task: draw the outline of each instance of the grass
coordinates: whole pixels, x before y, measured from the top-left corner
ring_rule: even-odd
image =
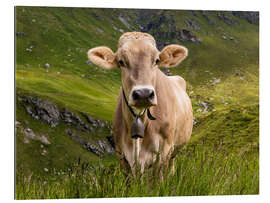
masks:
[[[258,67],[259,27],[226,13],[230,17],[239,21],[242,26],[234,25],[230,26],[218,20],[215,11],[208,15],[216,22],[217,26],[210,25],[198,10],[197,17],[191,16],[189,11],[176,12],[172,10],[164,14],[168,16],[173,14],[178,27],[190,30],[184,23],[185,18],[194,18],[201,30],[191,30],[202,39],[202,44],[193,44],[189,42],[178,42],[189,49],[189,57],[178,67],[171,69],[171,73],[180,75],[188,82],[187,91],[192,100],[193,110],[196,121],[190,143],[181,150],[177,158],[175,175],[166,177],[161,184],[155,175],[145,175],[139,178],[134,178],[121,172],[114,155],[101,159],[85,150],[66,135],[65,129],[70,127],[61,122],[57,127],[52,128],[28,115],[20,102],[16,101],[16,120],[22,124],[16,130],[16,199],[44,199],[106,197],[177,196],[259,194],[259,74]],[[118,93],[121,85],[121,73],[119,69],[108,71],[87,63],[87,49],[97,46],[106,45],[116,51],[117,41],[121,34],[119,30],[130,31],[117,17],[122,14],[130,18],[129,23],[137,30],[138,26],[135,20],[139,12],[135,9],[124,10],[118,9],[97,9],[34,7],[16,7],[16,32],[23,32],[25,36],[16,36],[16,96],[28,95],[51,101],[61,109],[66,108],[78,114],[82,112],[102,120],[112,122]],[[49,153],[45,156],[41,155],[41,141],[32,141],[28,144],[24,143],[21,129],[30,127],[37,135],[45,135],[52,144],[44,147]],[[81,132],[80,136],[90,140],[108,135],[108,132],[85,133]],[[207,112],[203,113],[202,101],[208,104]],[[223,34],[233,38],[237,41],[221,39]],[[43,68],[46,63],[50,64],[50,69]],[[215,79],[220,81],[213,86]],[[48,167],[48,172],[43,170]]]
[[[200,94],[200,97],[192,96],[195,116],[198,122],[194,128],[192,138],[189,144],[182,149],[177,157],[175,174],[172,176],[167,176],[161,184],[157,175],[147,173],[139,178],[132,177],[131,174],[127,175],[120,169],[118,163],[112,162],[105,167],[100,167],[92,168],[88,162],[84,163],[73,162],[73,165],[64,171],[54,171],[50,173],[45,177],[26,174],[21,170],[17,170],[16,199],[40,199],[70,198],[115,197],[142,197],[165,196],[186,196],[209,195],[232,195],[255,194],[259,194],[259,124],[258,115],[259,109],[258,102],[258,78],[256,72],[252,74],[244,73],[245,81],[239,79],[239,76],[233,76],[229,79],[225,80],[214,86],[210,83],[197,89],[193,89],[194,94]],[[198,108],[197,104],[213,97],[212,106],[207,114],[196,111]],[[233,95],[231,85],[237,84],[237,87]],[[224,102],[219,99],[224,97],[226,98]],[[226,105],[223,103],[230,102]]]
[[[86,164],[77,164],[68,170],[60,173],[56,171],[45,178],[42,176],[37,177],[33,176],[26,176],[17,170],[16,199],[47,199],[70,198],[131,197],[175,196],[221,195],[230,195],[259,194],[258,156],[252,156],[248,153],[244,154],[231,154],[222,150],[218,146],[211,151],[202,146],[191,149],[186,149],[183,150],[177,160],[175,174],[171,176],[166,177],[163,182],[159,183],[159,177],[147,175],[135,178],[122,172],[116,164],[109,167],[93,169],[88,168]]]

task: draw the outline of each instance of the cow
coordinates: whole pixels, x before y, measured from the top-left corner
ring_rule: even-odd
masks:
[[[125,32],[119,39],[116,53],[106,46],[101,46],[88,50],[88,59],[93,63],[106,69],[121,68],[121,78],[122,86],[118,98],[116,110],[114,117],[113,132],[117,155],[121,167],[132,171],[133,175],[137,172],[136,167],[142,173],[156,162],[155,166],[159,167],[160,174],[170,165],[170,171],[174,174],[174,166],[175,156],[171,156],[174,150],[182,146],[188,142],[191,136],[193,125],[193,118],[192,107],[190,99],[186,92],[186,82],[181,76],[166,76],[158,67],[168,68],[176,66],[187,57],[189,51],[185,47],[175,44],[168,45],[163,48],[161,52],[157,49],[155,40],[150,34],[139,32]]]

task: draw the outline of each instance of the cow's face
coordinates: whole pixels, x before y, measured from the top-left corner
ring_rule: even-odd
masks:
[[[151,106],[157,105],[157,100],[155,86],[158,66],[167,67],[177,66],[187,55],[187,48],[177,45],[168,45],[160,52],[149,41],[141,39],[135,39],[126,42],[114,53],[107,47],[100,47],[94,48],[88,51],[88,56],[91,61],[96,64],[107,69],[110,69],[116,67],[120,67],[122,71],[122,83],[124,91],[130,105],[139,110],[147,108]]]
[[[117,51],[116,57],[119,66],[122,70],[122,82],[123,88],[127,98],[130,105],[135,107],[139,109],[143,109],[157,104],[157,100],[155,90],[156,76],[156,72],[158,67],[159,57],[159,51],[152,45],[144,40],[133,40],[126,43]]]

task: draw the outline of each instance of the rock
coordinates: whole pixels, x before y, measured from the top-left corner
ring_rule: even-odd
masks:
[[[208,13],[209,15],[209,11],[201,11],[202,14],[204,18],[207,18],[205,19],[209,22],[208,23],[214,26],[218,25],[216,24],[214,20],[213,22],[213,20],[209,18]]]
[[[236,20],[235,20],[230,17],[224,12],[219,12],[218,11],[217,16],[219,20],[224,22],[228,25],[231,25],[236,24],[240,25],[240,23]]]
[[[98,28],[97,27],[97,32],[101,33],[105,33],[104,32],[102,29]]]
[[[242,77],[245,75],[241,73],[237,73],[234,75]]]
[[[97,141],[100,148],[106,153],[110,154],[114,152],[114,150],[111,145],[110,145],[104,140],[99,140]]]
[[[182,41],[190,41],[190,42],[198,44],[202,42],[201,39],[198,38],[195,34],[188,30],[182,29],[184,30],[181,30],[178,34],[178,39]]]
[[[195,20],[185,19],[184,22],[188,28],[195,30],[200,30],[200,27],[197,25],[196,24],[194,21]]]
[[[225,40],[227,40],[227,37],[224,35],[222,35],[222,38]]]
[[[90,142],[88,142],[84,144],[84,148],[89,151],[90,151],[100,157],[104,156],[103,155],[103,152],[100,150],[98,146]]]
[[[25,37],[26,36],[25,33],[21,32],[16,32],[16,36],[19,37]]]
[[[25,108],[27,113],[31,115],[35,119],[43,121],[49,124],[53,127],[54,127],[59,124],[60,115],[59,111],[56,105],[48,101],[46,101],[39,99],[34,98],[26,96],[22,99],[28,104],[31,104],[29,105],[24,105]]]
[[[132,29],[131,25],[128,23],[124,16],[120,15],[118,18],[128,29]]]
[[[197,11],[192,10],[190,11],[191,15],[198,17],[197,16],[199,15],[195,12]]]
[[[51,144],[48,140],[46,136],[42,135],[41,138],[39,135],[38,140],[39,140],[43,143],[49,145]]]
[[[204,107],[203,115],[204,114],[208,113],[207,112],[208,107],[207,103],[203,102],[202,102],[199,104],[203,107]]]
[[[220,79],[213,78],[213,81],[212,85],[216,85],[216,83],[218,83],[222,80],[219,78]]]
[[[43,151],[42,150],[41,155],[45,156],[47,153],[47,152],[44,148]]]
[[[44,121],[51,125],[53,127],[57,126],[59,122],[60,117],[60,113],[59,110],[56,105],[48,101],[43,101],[45,100],[38,99],[36,104],[35,109],[37,114],[40,118],[40,120]]]
[[[50,68],[50,64],[47,63],[43,66],[46,68]]]
[[[247,20],[250,24],[259,24],[259,12],[249,11],[232,11],[231,13],[235,16],[240,18],[243,19]]]
[[[93,11],[91,11],[90,14],[97,19],[101,21],[103,20],[103,18],[95,12]]]
[[[28,48],[26,48],[26,51],[30,53],[32,52],[32,49]]]
[[[29,143],[30,140],[37,140],[43,143],[44,144],[48,145],[51,144],[48,140],[46,136],[43,135],[41,136],[35,134],[32,129],[28,128],[26,128],[23,130],[24,142],[25,143]]]
[[[32,109],[32,107],[30,106],[26,106],[25,108],[28,114],[32,115],[33,114]]]

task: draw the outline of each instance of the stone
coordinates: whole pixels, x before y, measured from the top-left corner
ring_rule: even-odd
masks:
[[[242,73],[237,73],[234,75],[242,77],[245,75]]]
[[[209,19],[208,13],[209,15],[209,11],[201,11],[202,14],[204,18],[207,18],[205,19],[209,22],[208,23],[214,26],[216,26],[217,25],[215,21],[213,21],[210,17]]]
[[[48,63],[47,63],[43,66],[46,68],[50,68],[50,64]]]
[[[219,12],[218,11],[217,16],[219,20],[224,22],[229,25],[235,24],[239,24],[239,22],[235,20],[234,20],[227,15],[225,15],[227,14],[223,12]]]
[[[215,85],[221,81],[220,77],[219,79],[213,78],[212,82],[213,80],[213,83],[211,84]]]
[[[25,37],[26,36],[25,33],[21,32],[16,32],[16,36],[19,37]]]
[[[84,144],[84,148],[88,150],[89,151],[90,151],[100,157],[104,156],[103,155],[103,153],[98,147],[98,146],[90,142],[88,142]]]
[[[247,20],[250,24],[259,24],[259,12],[251,11],[232,11],[231,13],[235,16],[239,18]]]
[[[207,112],[208,107],[207,103],[203,102],[202,102],[199,104],[203,107],[204,107],[203,115],[204,114],[208,113]]]
[[[196,24],[194,20],[186,19],[185,18],[184,22],[189,29],[198,30],[200,30],[200,27]]]
[[[125,16],[121,16],[121,14],[118,18],[128,29],[132,29],[131,25],[130,25],[124,17]]]

